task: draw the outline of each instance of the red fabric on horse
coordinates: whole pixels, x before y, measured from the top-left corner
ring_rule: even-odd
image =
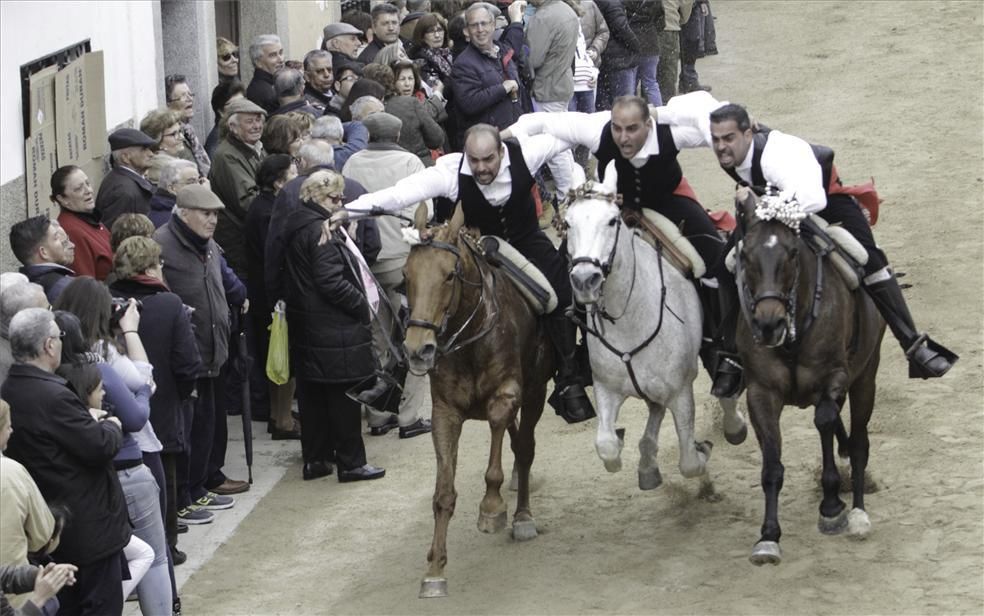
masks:
[[[882,201],[876,190],[873,177],[867,183],[848,186],[844,186],[839,177],[836,167],[832,167],[830,184],[828,188],[828,194],[845,194],[853,196],[858,202],[868,221],[870,226],[874,226],[878,218],[879,206]]]

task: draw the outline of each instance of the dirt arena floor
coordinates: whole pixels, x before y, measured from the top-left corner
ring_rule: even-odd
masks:
[[[449,532],[448,599],[417,599],[432,531],[433,452],[429,439],[366,438],[370,461],[389,470],[383,481],[343,486],[333,479],[301,482],[299,444],[284,477],[182,589],[186,614],[981,614],[984,610],[984,427],[982,380],[984,131],[982,2],[716,1],[720,55],[699,61],[698,70],[718,98],[744,103],[764,123],[836,149],[840,174],[848,183],[874,177],[884,199],[876,236],[909,287],[906,294],[919,325],[962,356],[946,379],[911,382],[895,340],[886,339],[872,426],[870,469],[881,489],[866,499],[874,533],[862,543],[817,532],[819,444],[809,411],[787,408],[783,418],[785,483],[780,499],[784,560],[779,567],[754,568],[747,558],[761,524],[760,456],[754,437],[737,447],[727,445],[715,423],[706,376],[698,379],[698,436],[716,442],[709,467],[722,499],[713,503],[697,499],[697,483],[680,477],[672,422],[664,422],[660,455],[665,484],[656,491],[640,492],[636,484],[637,442],[646,420],[640,402],[627,403],[619,423],[627,429],[624,471],[609,475],[593,451],[594,422],[569,427],[548,411],[540,425],[532,505],[541,535],[531,543],[514,543],[507,532],[486,536],[475,529],[489,438],[485,424],[466,424],[459,458],[457,511]],[[727,207],[733,187],[708,150],[682,155],[685,172],[705,205]]]

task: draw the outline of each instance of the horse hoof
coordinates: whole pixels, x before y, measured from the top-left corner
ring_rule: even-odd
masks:
[[[861,509],[856,508],[851,510],[847,517],[847,528],[848,536],[853,539],[862,540],[866,539],[871,531],[871,523],[869,517],[865,511]]]
[[[781,549],[778,542],[770,541],[759,541],[754,547],[749,559],[752,564],[759,566],[766,564],[776,565],[780,564],[782,558]]]
[[[826,517],[821,514],[818,519],[818,530],[822,533],[828,535],[837,535],[843,533],[848,527],[848,510],[845,508],[841,513],[833,517]]]
[[[480,513],[477,525],[478,526],[478,530],[484,533],[496,533],[504,529],[506,524],[507,516],[506,512],[503,511],[496,514],[488,515],[490,514]]]
[[[425,577],[421,583],[419,598],[443,598],[448,596],[447,578],[433,578]]]
[[[528,541],[537,537],[538,534],[534,519],[514,521],[512,527],[512,535],[514,540],[519,541]]]
[[[725,432],[724,434],[727,442],[732,445],[740,445],[746,440],[748,432],[747,425],[743,422],[738,432],[731,433]]]
[[[650,490],[658,488],[662,484],[663,479],[658,468],[652,468],[648,470],[638,472],[638,484],[640,490]]]
[[[616,458],[609,460],[603,460],[604,466],[607,471],[613,473],[620,471],[622,467],[622,462],[620,458]]]

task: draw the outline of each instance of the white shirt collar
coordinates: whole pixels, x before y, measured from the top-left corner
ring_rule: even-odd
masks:
[[[743,161],[735,170],[738,175],[746,182],[750,184],[752,183],[752,164],[755,145],[753,141],[749,148]]]
[[[628,162],[638,169],[647,163],[650,156],[656,156],[660,153],[657,132],[657,125],[653,123],[646,141],[634,157]]]

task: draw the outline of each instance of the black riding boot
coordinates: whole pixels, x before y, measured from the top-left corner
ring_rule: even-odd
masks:
[[[893,274],[891,278],[864,286],[895,337],[899,342],[909,362],[909,377],[927,379],[943,376],[957,360],[958,356],[929,338],[927,334],[920,334],[915,326],[897,281]]]
[[[736,333],[739,305],[735,280],[730,276],[719,276],[717,294],[717,314],[710,313],[704,319],[711,318],[716,325],[714,340],[714,357],[710,360],[713,367],[711,395],[720,398],[733,398],[738,396],[742,390],[743,374],[740,359],[737,353]]]
[[[554,392],[548,401],[558,414],[569,423],[577,423],[595,417],[595,412],[592,404],[580,382],[576,357],[576,325],[562,314],[546,316],[545,323],[549,337],[554,347],[557,364],[557,371],[554,381]]]

